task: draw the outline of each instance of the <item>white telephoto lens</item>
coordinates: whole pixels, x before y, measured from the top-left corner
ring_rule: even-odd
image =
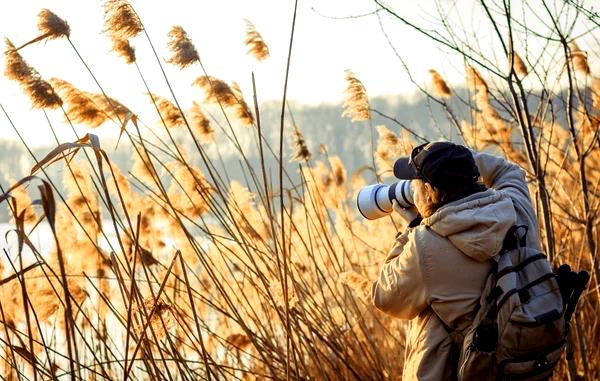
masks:
[[[392,203],[389,197],[389,186],[382,184],[374,184],[365,187],[360,190],[357,197],[357,203],[358,209],[362,216],[371,220],[377,219],[388,215],[392,210]]]
[[[414,198],[413,194],[410,180],[401,180],[391,186],[390,191],[393,195],[389,199],[395,199],[402,208],[410,208],[414,206]]]

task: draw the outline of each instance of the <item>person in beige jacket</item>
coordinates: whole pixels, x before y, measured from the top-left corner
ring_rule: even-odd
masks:
[[[491,154],[474,152],[462,146],[446,142],[433,142],[415,148],[409,158],[401,158],[395,163],[394,174],[401,179],[410,179],[416,208],[420,215],[397,238],[381,269],[379,279],[373,283],[372,301],[377,308],[400,319],[411,319],[405,352],[403,380],[441,381],[454,379],[455,348],[450,335],[463,332],[468,328],[474,318],[485,281],[492,268],[493,258],[500,250],[508,229],[517,223],[530,226],[526,245],[539,249],[540,245],[536,220],[523,170],[517,166]],[[411,211],[401,210],[396,204],[395,208],[406,217]]]

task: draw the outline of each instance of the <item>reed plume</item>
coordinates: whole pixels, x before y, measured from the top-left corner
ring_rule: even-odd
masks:
[[[407,136],[399,137],[386,127],[382,125],[375,126],[379,136],[379,138],[375,155],[375,159],[381,175],[392,173],[392,166],[394,161],[399,157],[406,155],[410,150],[410,140]]]
[[[245,125],[250,125],[253,123],[254,119],[249,107],[243,98],[240,90],[238,86],[229,86],[226,82],[211,76],[200,76],[192,83],[201,88],[205,94],[205,101],[219,104],[224,107],[231,108],[236,112],[236,117]]]
[[[272,295],[275,303],[278,307],[283,308],[286,306],[285,299],[286,294],[283,288],[281,283],[277,281],[273,281],[273,284],[269,287],[269,291]],[[287,301],[290,309],[295,309],[300,302],[300,300],[297,295],[294,288],[287,288]]]
[[[430,69],[429,72],[432,78],[433,87],[434,91],[434,95],[439,96],[437,97],[447,98],[451,97],[452,93],[446,82],[438,72],[434,69]]]
[[[152,337],[151,331],[158,339],[164,338],[175,325],[174,316],[173,317],[174,308],[171,304],[162,299],[156,299],[150,295],[143,301],[144,305],[139,307],[135,312],[140,317],[140,321],[144,322],[149,321],[149,327],[147,327],[145,334],[148,337]],[[137,327],[138,334],[142,335],[143,324]]]
[[[233,215],[236,225],[240,227],[242,231],[252,239],[264,242],[270,237],[270,227],[266,218],[267,213],[264,209],[257,206],[256,199],[256,195],[250,191],[240,183],[233,180],[230,184],[229,191],[227,196],[228,204],[233,206],[234,211]]]
[[[569,44],[570,52],[570,59],[573,65],[574,70],[581,73],[586,75],[590,75],[590,68],[588,64],[587,52],[582,51],[579,47],[575,41],[574,41]]]
[[[342,205],[341,202],[347,195],[346,182],[347,175],[346,170],[339,156],[335,155],[328,158],[328,164],[321,161],[316,161],[313,166],[307,167],[301,169],[308,180],[309,191],[319,195],[319,203],[326,208],[338,208]],[[322,211],[313,210],[315,214],[320,216],[316,218],[322,218]]]
[[[132,112],[125,106],[113,98],[108,97],[103,94],[91,93],[79,90],[70,83],[64,80],[56,78],[52,78],[49,82],[53,85],[64,100],[68,108],[66,112],[69,120],[74,123],[84,124],[92,128],[98,127],[111,118],[116,118],[122,121]]]
[[[6,77],[19,83],[22,90],[29,98],[32,103],[32,107],[41,109],[46,108],[57,108],[62,105],[62,101],[55,91],[51,84],[44,80],[38,72],[33,67],[29,66],[23,58],[18,52],[14,45],[7,39],[5,39],[6,46],[5,57],[5,73]]]
[[[90,95],[93,102],[101,108],[108,118],[113,120],[116,119],[121,123],[125,121],[128,116],[133,114],[131,110],[126,106],[117,100],[109,96],[107,96],[101,93],[91,93]]]
[[[69,38],[70,32],[70,28],[67,22],[59,17],[48,9],[42,9],[38,15],[38,30],[40,31],[41,35],[29,41],[17,48],[19,50],[29,45],[45,39],[57,39],[63,37]]]
[[[356,272],[352,271],[344,272],[339,274],[339,281],[342,285],[346,285],[356,293],[359,297],[362,300],[366,303],[370,304],[371,302],[372,280],[371,282],[368,278]]]
[[[487,84],[481,75],[478,70],[471,66],[466,67],[467,83],[477,91],[483,93],[488,93],[489,89]]]
[[[209,120],[204,113],[201,107],[197,102],[193,102],[192,107],[190,111],[191,117],[191,127],[195,133],[200,137],[203,142],[209,142],[214,140],[214,130]]]
[[[210,185],[199,169],[179,163],[175,163],[173,170],[172,168],[173,180],[168,190],[169,198],[177,211],[189,218],[194,219],[205,213],[209,210],[209,203],[210,195],[214,190]]]
[[[509,62],[512,62],[513,68],[514,70],[519,76],[524,77],[528,74],[528,70],[527,67],[522,59],[519,54],[513,51],[509,54]]]
[[[32,107],[41,109],[48,108],[52,109],[60,107],[62,105],[62,101],[48,82],[44,80],[39,76],[32,77],[30,81],[26,82],[22,88],[24,88],[24,92],[28,95],[32,103]]]
[[[56,292],[62,288],[56,279],[46,279],[42,271],[36,271],[37,277],[33,276],[29,279],[31,290],[31,301],[40,321],[47,322],[54,316],[58,316],[57,312],[64,309],[64,305],[60,300]],[[68,286],[68,290],[71,297],[80,305],[89,296],[79,281],[71,281]],[[64,326],[64,320],[59,323]],[[19,319],[24,320],[23,315]]]
[[[247,103],[245,102],[243,94],[238,84],[234,81],[231,86],[232,91],[236,100],[236,103],[233,108],[234,108],[236,115],[238,119],[243,125],[248,126],[252,125],[254,121],[253,115]]]
[[[238,333],[236,333],[229,335],[226,339],[226,341],[232,345],[232,346],[240,349],[244,349],[249,346],[252,342],[251,341],[247,335]]]
[[[42,34],[43,37],[49,39],[57,39],[63,37],[70,37],[70,27],[67,22],[59,17],[48,9],[42,9],[38,15],[38,29]]]
[[[191,40],[185,31],[181,26],[173,26],[168,34],[169,40],[167,45],[173,56],[166,61],[177,66],[181,69],[183,69],[197,62],[201,62],[199,56]]]
[[[68,107],[67,112],[67,116],[72,122],[77,123],[85,124],[93,128],[97,127],[104,123],[107,119],[107,115],[93,100],[90,93],[87,93],[79,90],[68,82],[57,78],[53,78],[49,81],[56,89],[63,99]]]
[[[180,109],[167,99],[152,93],[147,93],[153,103],[156,105],[157,109],[161,116],[167,128],[174,128],[182,126],[184,123],[184,119]]]
[[[12,190],[11,195],[13,198],[16,209],[14,211],[14,216],[18,216],[22,214],[23,218],[25,224],[33,224],[37,222],[38,217],[36,212],[32,205],[31,200],[27,191],[23,185],[20,185]],[[15,181],[12,181],[11,187],[14,185]]]
[[[346,182],[347,176],[346,170],[342,161],[340,157],[336,155],[331,157],[330,159],[331,171],[331,175],[335,186],[339,188],[339,187],[343,187]]]
[[[491,105],[489,97],[490,97],[489,88],[482,76],[475,68],[469,66],[467,69],[467,84],[475,88],[475,102],[477,107],[482,114],[483,118],[482,120],[486,125],[487,130],[492,134],[497,130],[501,130],[505,128],[504,123],[497,111]]]
[[[5,37],[5,43],[6,47],[5,54],[5,71],[4,73],[7,78],[11,80],[14,80],[20,83],[28,81],[32,74],[33,68],[29,66],[23,58],[9,39]]]
[[[295,125],[293,131],[294,136],[294,140],[293,147],[294,150],[291,162],[292,161],[307,161],[311,159],[312,155],[308,148],[305,140],[303,135]]]
[[[131,6],[127,0],[107,0],[104,5],[104,31],[114,40],[127,40],[140,34],[143,30],[143,26],[138,16],[135,11]]]
[[[369,102],[367,92],[361,81],[357,79],[353,72],[349,70],[345,70],[345,78],[347,85],[345,92],[344,111],[341,116],[350,117],[352,121],[364,121],[370,119]]]
[[[226,107],[230,107],[236,104],[236,99],[230,87],[226,82],[211,76],[201,76],[194,81],[193,84],[201,88],[205,94],[205,101],[219,103]]]
[[[120,56],[124,58],[126,63],[130,64],[136,61],[135,48],[130,44],[129,40],[113,39],[112,46],[112,50]]]
[[[246,24],[246,35],[244,43],[248,48],[248,54],[252,55],[257,61],[263,61],[270,56],[268,45],[264,41],[260,33],[257,32],[255,27],[249,20],[245,20]]]

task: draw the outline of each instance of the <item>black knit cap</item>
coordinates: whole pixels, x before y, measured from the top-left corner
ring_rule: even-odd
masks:
[[[470,150],[463,146],[448,142],[433,142],[423,144],[413,149],[412,154],[408,157],[402,157],[395,162],[393,170],[396,177],[400,179],[421,179],[439,189],[444,190],[448,190],[466,187],[476,183],[480,175],[472,154]]]

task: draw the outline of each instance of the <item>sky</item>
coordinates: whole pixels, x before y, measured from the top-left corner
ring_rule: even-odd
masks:
[[[376,8],[373,0],[299,0],[291,59],[287,99],[309,105],[343,102],[345,89],[344,72],[348,68],[363,82],[370,97],[402,94],[410,96],[418,90],[397,55],[404,60],[414,81],[421,86],[428,86],[430,79],[428,69],[435,68],[450,83],[464,83],[463,61],[459,55],[441,49],[430,40],[386,14],[381,14],[382,25],[376,16],[370,15]],[[164,62],[170,55],[166,47],[168,30],[174,25],[181,25],[192,39],[208,74],[230,83],[234,81],[239,84],[248,102],[252,100],[251,74],[255,75],[258,101],[282,100],[294,5],[294,0],[180,0],[158,1],[130,0],[143,22],[183,108],[191,106],[192,100],[201,101],[203,97],[199,90],[190,86],[194,79],[203,74],[198,65],[182,70]],[[108,94],[141,115],[152,111],[141,80],[134,66],[125,64],[122,59],[110,51],[110,41],[103,32],[103,0],[21,0],[0,12],[0,33],[18,46],[37,36],[36,17],[41,8],[48,8],[70,24],[72,43]],[[81,90],[99,92],[98,88],[67,40],[59,39],[31,45],[20,51],[29,64],[36,68],[44,78],[57,77],[68,81]],[[55,126],[62,126],[63,117],[60,111],[43,112],[31,109],[29,101],[21,92],[17,84],[0,75],[0,102],[27,142],[33,146],[52,144],[48,120]],[[449,17],[458,16],[467,21],[466,29],[477,31],[477,40],[487,50],[494,33],[475,12],[476,6],[472,0],[441,0],[403,1],[391,2],[398,12],[420,22],[432,22],[436,2],[449,10]],[[168,89],[148,43],[142,35],[131,41],[136,50],[137,62],[152,92],[170,99]],[[249,56],[243,42],[245,35],[245,19],[252,22],[269,47],[271,56],[260,64]],[[5,116],[0,114],[0,138],[16,139],[16,135]],[[73,140],[73,134],[65,127],[58,127],[60,139]],[[93,130],[101,136],[106,128]],[[4,62],[0,59],[0,70],[4,71]],[[77,127],[84,134],[85,128]]]
[[[202,73],[198,66],[181,70],[164,62],[170,56],[166,46],[168,30],[174,25],[182,26],[193,41],[208,74],[229,82],[237,81],[249,102],[252,98],[251,74],[255,75],[258,101],[282,100],[294,5],[293,0],[241,0],[195,1],[173,0],[169,1],[130,1],[143,21],[178,97],[183,99],[184,107],[202,99],[200,92],[189,84]],[[348,68],[363,82],[370,96],[413,93],[415,88],[383,34],[376,16],[360,17],[373,11],[375,4],[368,0],[299,0],[287,93],[288,100],[311,105],[342,102],[345,88],[344,71]],[[135,68],[110,51],[110,41],[103,32],[103,2],[94,0],[25,0],[11,3],[11,8],[0,13],[0,32],[17,46],[37,36],[36,17],[42,8],[48,8],[70,24],[72,42],[108,94],[140,113],[149,108],[144,88]],[[20,51],[29,64],[36,68],[44,78],[56,77],[67,80],[82,90],[97,92],[98,89],[68,41],[60,39],[30,45]],[[0,102],[28,143],[34,146],[51,143],[47,117],[40,110],[32,110],[29,101],[21,92],[17,84],[1,76],[0,81]],[[443,65],[445,61],[431,42],[395,22],[387,22],[387,30],[412,67],[416,67],[415,78],[423,83],[427,81],[429,66]],[[168,97],[168,89],[146,40],[140,36],[132,40],[138,63],[152,92]],[[243,42],[245,35],[245,19],[252,22],[269,47],[271,56],[260,64],[249,56]],[[0,115],[0,138],[16,139],[16,135],[4,115]],[[48,117],[54,126],[63,124],[60,112],[50,111]],[[418,2],[404,2],[403,12],[419,12]],[[61,138],[69,139],[69,129],[60,127]]]

